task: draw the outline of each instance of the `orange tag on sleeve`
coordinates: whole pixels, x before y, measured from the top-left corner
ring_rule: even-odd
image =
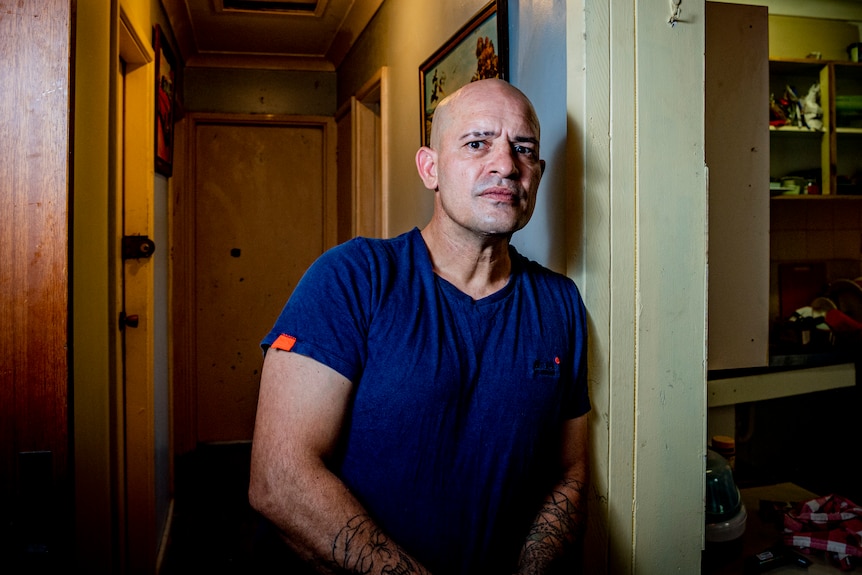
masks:
[[[281,334],[273,343],[270,347],[286,351],[291,351],[292,348],[296,341],[295,337],[284,334]]]

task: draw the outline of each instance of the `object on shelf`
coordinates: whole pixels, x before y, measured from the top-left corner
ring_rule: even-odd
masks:
[[[862,194],[862,183],[857,175],[851,177],[840,175],[836,177],[836,193],[840,195],[858,195]]]
[[[789,190],[781,185],[781,181],[774,180],[770,182],[770,195],[780,195]]]
[[[823,294],[828,285],[826,266],[825,262],[783,262],[778,264],[778,275],[779,315],[781,319],[786,320],[798,309],[804,306],[809,306],[815,299]]]
[[[749,557],[745,558],[744,569],[745,574],[753,574],[766,572],[779,567],[787,565],[796,565],[803,568],[807,568],[812,564],[811,560],[783,545],[776,545],[764,550]]]
[[[852,43],[848,46],[846,50],[848,54],[849,60],[852,62],[860,62],[860,47],[862,47],[862,43]]]
[[[809,129],[816,130],[823,130],[823,110],[820,104],[820,83],[815,83],[809,89],[808,93],[802,101],[802,110],[804,122]]]
[[[789,176],[781,179],[781,186],[784,190],[783,195],[798,195],[803,192],[803,191],[807,185],[807,181],[803,178],[798,176]]]
[[[799,308],[785,321],[778,325],[778,341],[785,346],[792,346],[802,351],[808,351],[829,348],[834,344],[833,334],[826,320],[826,315],[830,309],[834,309],[835,305],[826,298],[817,298],[812,305]]]
[[[822,297],[818,297],[808,306],[804,306],[794,311],[788,321],[792,323],[797,322],[805,327],[805,329],[815,329],[823,331],[829,331],[833,328],[829,323],[827,318],[831,312],[838,311],[835,303],[828,298]]]
[[[832,282],[829,286],[827,296],[831,301],[835,302],[836,308],[845,314],[851,319],[858,323],[862,323],[862,278],[857,278],[853,280],[847,279],[839,279]]]
[[[706,543],[724,543],[738,539],[744,534],[747,517],[747,513],[738,488],[734,480],[732,471],[726,459],[711,449],[707,449],[706,467],[705,536]]]
[[[854,279],[839,279],[832,282],[823,290],[823,295],[814,298],[810,304],[799,307],[790,316],[776,325],[777,341],[783,345],[797,347],[801,350],[829,347],[834,348],[842,347],[855,349],[862,340],[862,277]]]
[[[726,459],[729,466],[732,470],[734,469],[736,452],[735,439],[732,437],[724,435],[714,435],[711,440],[711,448],[717,453]]]
[[[784,176],[770,179],[770,195],[821,195],[820,178],[820,168],[807,170],[800,170]]]
[[[783,178],[777,181],[770,181],[770,195],[821,195],[819,183],[815,180],[802,178],[794,176],[794,177]]]
[[[822,130],[822,109],[819,104],[820,84],[814,84],[809,89],[805,99],[799,97],[794,86],[787,85],[781,98],[776,99],[774,94],[770,94],[770,118],[769,123],[771,127],[782,127],[791,126],[799,129]],[[807,122],[810,116],[812,123]]]
[[[770,110],[769,123],[771,127],[780,127],[789,124],[787,114],[783,106],[775,99],[774,94],[770,94]]]
[[[835,95],[836,124],[838,127],[849,128],[857,128],[862,127],[862,95]]]

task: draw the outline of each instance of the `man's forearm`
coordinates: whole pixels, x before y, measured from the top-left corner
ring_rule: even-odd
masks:
[[[316,490],[308,483],[302,497],[291,497],[287,491],[278,500],[292,502],[276,509],[263,509],[264,514],[275,524],[287,544],[319,573],[338,575],[380,575],[387,574],[410,575],[430,575],[427,570],[384,532],[345,490],[337,488]],[[333,480],[324,476],[317,478],[316,487],[322,487]],[[345,510],[355,515],[345,515]]]
[[[586,524],[587,484],[585,480],[570,477],[560,482],[546,499],[533,524],[521,551],[518,575],[535,575],[551,573],[555,565],[571,556],[583,536]]]
[[[428,571],[408,555],[379,528],[368,515],[362,514],[354,517],[339,531],[332,545],[331,562],[320,562],[325,571],[338,574],[374,574],[379,573],[397,575],[430,575]]]

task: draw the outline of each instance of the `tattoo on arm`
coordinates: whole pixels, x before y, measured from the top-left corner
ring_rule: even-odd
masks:
[[[519,573],[526,574],[547,573],[549,568],[573,549],[582,536],[585,526],[587,496],[585,483],[575,479],[569,479],[558,485],[545,501],[528,535],[521,552],[520,569]]]
[[[409,556],[376,525],[368,515],[356,515],[338,533],[332,545],[332,567],[334,572],[346,574],[361,574],[412,575],[416,574],[429,575],[428,571]]]

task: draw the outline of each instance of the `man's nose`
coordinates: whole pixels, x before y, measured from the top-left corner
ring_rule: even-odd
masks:
[[[494,146],[492,149],[492,156],[489,163],[489,168],[491,172],[506,178],[510,178],[518,175],[518,168],[514,151],[511,146]]]

